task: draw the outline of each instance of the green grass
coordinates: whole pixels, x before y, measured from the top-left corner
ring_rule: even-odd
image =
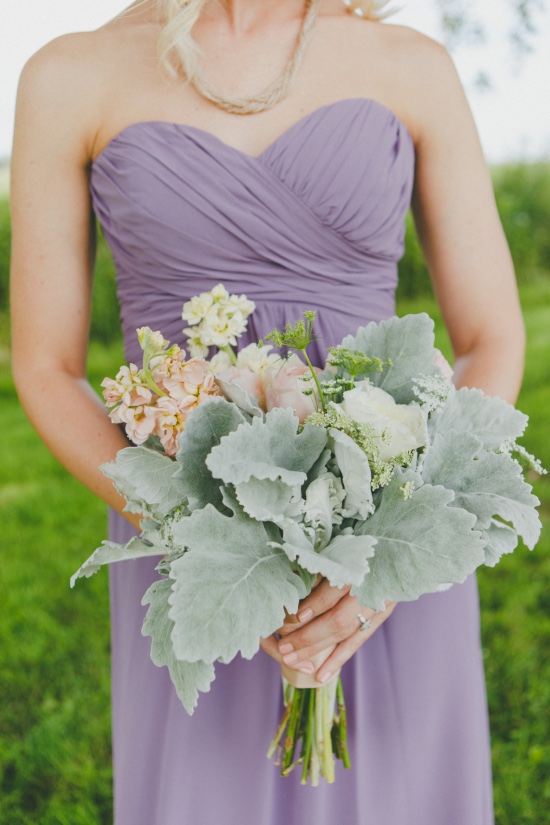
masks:
[[[0,362],[0,430],[5,435],[0,470],[0,511],[3,552],[0,570],[3,598],[0,614],[0,695],[2,699],[0,710],[0,822],[8,825],[107,825],[112,822],[109,713],[108,610],[107,576],[104,572],[69,591],[68,577],[106,535],[106,509],[54,460],[32,431],[18,405],[7,366]],[[495,796],[498,825],[545,825],[550,802],[550,616],[550,481],[543,479],[535,482],[547,528],[534,554],[523,549],[504,559],[496,570],[483,571],[479,576],[482,603],[483,637],[493,738]],[[525,383],[519,404],[532,418],[526,444],[550,467],[547,411],[550,406],[550,284],[521,289],[530,342]],[[90,353],[90,378],[96,388],[104,374],[113,374],[123,359],[119,342],[106,348],[94,343]],[[424,310],[436,318],[439,345],[449,352],[438,313],[429,296],[415,302],[400,303],[400,313]]]

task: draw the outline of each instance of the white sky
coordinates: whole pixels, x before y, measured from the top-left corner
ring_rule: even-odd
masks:
[[[490,34],[488,43],[477,47],[461,47],[454,55],[474,112],[487,158],[491,163],[511,159],[550,159],[550,13],[539,15],[539,33],[534,42],[535,49],[518,69],[506,39],[508,21],[506,0],[482,0],[483,16]],[[117,13],[128,4],[127,0],[2,0],[0,39],[0,158],[10,155],[17,79],[25,60],[46,42],[62,33],[95,28]],[[401,9],[391,20],[412,26],[436,38],[440,36],[435,9],[437,0],[395,0]],[[476,89],[473,81],[480,70],[488,71],[493,81],[493,90],[482,92]]]

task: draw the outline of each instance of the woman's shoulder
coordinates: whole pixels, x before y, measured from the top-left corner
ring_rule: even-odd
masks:
[[[452,58],[445,46],[436,40],[410,27],[384,21],[354,26],[353,44],[357,69],[368,84],[372,76],[386,99],[390,102],[390,106],[401,113],[415,136],[419,137],[432,121],[433,117],[445,102],[457,102],[463,99],[463,89]]]
[[[135,34],[126,23],[119,23],[116,19],[97,30],[64,34],[47,43],[27,60],[20,77],[18,95],[18,109],[30,126],[34,120],[48,130],[48,123],[55,125],[60,133],[64,131],[82,144],[84,156],[92,145],[113,80],[131,61],[131,50],[135,50]]]

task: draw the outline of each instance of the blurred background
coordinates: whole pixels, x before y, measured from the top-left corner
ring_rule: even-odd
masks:
[[[3,0],[0,34],[0,430],[3,434],[0,491],[2,608],[0,616],[0,822],[9,825],[106,825],[112,822],[110,750],[108,589],[105,571],[70,592],[68,577],[106,536],[106,508],[61,467],[35,436],[18,404],[10,372],[8,285],[10,236],[9,169],[17,78],[27,58],[47,41],[66,32],[96,28],[126,6],[121,0],[70,0]],[[550,467],[549,409],[550,405],[550,26],[550,17],[545,0],[484,0],[483,5],[466,0],[404,0],[391,21],[412,26],[446,43],[452,52],[468,94],[491,170],[500,214],[516,266],[528,336],[526,375],[518,405],[532,419],[524,444]],[[531,476],[541,502],[545,531],[535,553],[521,548],[492,571],[480,572],[483,644],[491,719],[497,825],[543,825],[550,820],[550,480]],[[113,267],[108,250],[100,237],[96,264],[88,377],[95,388],[123,362]],[[426,311],[436,320],[439,347],[451,355],[411,220],[407,221],[407,252],[400,266],[398,313]]]

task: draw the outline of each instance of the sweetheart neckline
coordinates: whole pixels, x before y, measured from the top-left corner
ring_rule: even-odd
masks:
[[[275,138],[257,155],[252,155],[228,143],[213,133],[200,127],[178,122],[165,120],[141,120],[127,125],[108,141],[96,157],[91,161],[90,166],[92,170],[95,166],[108,151],[113,146],[131,130],[148,126],[163,126],[174,127],[184,133],[193,133],[210,140],[227,151],[248,160],[253,163],[260,162],[266,154],[298,128],[304,125],[316,116],[322,115],[343,104],[350,104],[359,103],[377,107],[383,110],[402,127],[414,148],[414,143],[411,132],[403,120],[389,107],[373,98],[365,97],[353,97],[351,98],[344,98],[320,106],[301,117]]]

